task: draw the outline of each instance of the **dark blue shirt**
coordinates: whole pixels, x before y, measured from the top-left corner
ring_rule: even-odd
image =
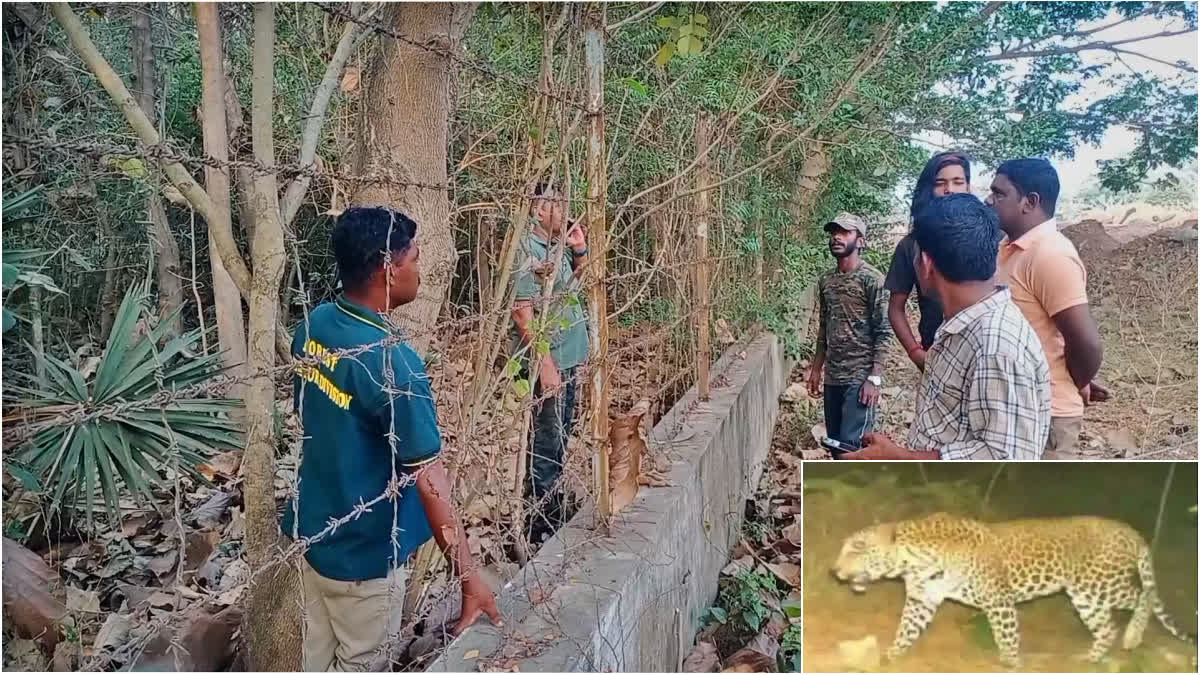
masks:
[[[294,384],[296,410],[300,412],[304,430],[303,451],[299,473],[298,534],[310,538],[326,529],[332,520],[351,514],[357,504],[369,502],[385,492],[394,470],[399,479],[438,457],[441,446],[433,396],[422,360],[407,343],[381,344],[392,333],[388,323],[377,313],[343,298],[317,306],[295,332],[291,353],[299,359]],[[305,555],[312,568],[324,577],[345,581],[383,578],[433,535],[414,482],[403,487],[398,499],[385,499],[313,544]],[[293,536],[294,508],[290,502],[285,508],[283,533]],[[385,361],[395,380],[387,383]],[[398,528],[393,541],[393,523]]]

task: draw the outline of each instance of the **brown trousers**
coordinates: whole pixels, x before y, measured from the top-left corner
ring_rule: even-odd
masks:
[[[369,672],[382,670],[388,666],[388,638],[396,636],[400,630],[406,575],[405,568],[396,568],[388,577],[361,581],[340,581],[321,576],[302,558],[302,570],[305,612],[305,638],[303,644],[303,667],[306,672],[324,671]]]
[[[1052,460],[1076,460],[1083,459],[1078,443],[1082,425],[1082,417],[1052,417],[1050,431],[1045,448],[1043,459]]]

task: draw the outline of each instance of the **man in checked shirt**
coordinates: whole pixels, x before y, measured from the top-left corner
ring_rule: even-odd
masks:
[[[1050,371],[1038,336],[1012,300],[1008,288],[994,284],[999,234],[997,215],[971,194],[956,194],[931,201],[915,219],[913,234],[921,250],[917,271],[922,287],[934,290],[945,308],[945,320],[936,333],[918,389],[916,414],[904,448],[882,434],[867,434],[863,450],[845,455],[842,459],[997,460],[1041,460],[1051,422]]]

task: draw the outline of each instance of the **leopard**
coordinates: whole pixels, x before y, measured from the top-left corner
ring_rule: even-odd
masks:
[[[889,662],[897,660],[913,645],[944,601],[951,600],[982,611],[988,621],[1003,665],[1016,669],[1020,664],[1017,604],[1064,592],[1094,639],[1084,658],[1094,663],[1105,659],[1119,631],[1112,610],[1133,610],[1121,644],[1128,651],[1139,646],[1152,613],[1172,636],[1194,645],[1195,637],[1181,632],[1166,611],[1157,591],[1150,548],[1135,528],[1116,520],[1092,516],[1024,519],[990,523],[942,512],[923,517],[880,524],[862,529],[845,539],[831,572],[857,594],[865,592],[869,583],[887,579],[903,579],[906,598],[894,640],[884,653]]]

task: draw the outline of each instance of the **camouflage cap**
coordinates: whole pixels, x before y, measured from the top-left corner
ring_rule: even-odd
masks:
[[[846,230],[858,231],[862,237],[867,237],[867,223],[861,218],[848,212],[841,212],[825,225],[825,230],[829,232],[830,226],[836,226]]]

